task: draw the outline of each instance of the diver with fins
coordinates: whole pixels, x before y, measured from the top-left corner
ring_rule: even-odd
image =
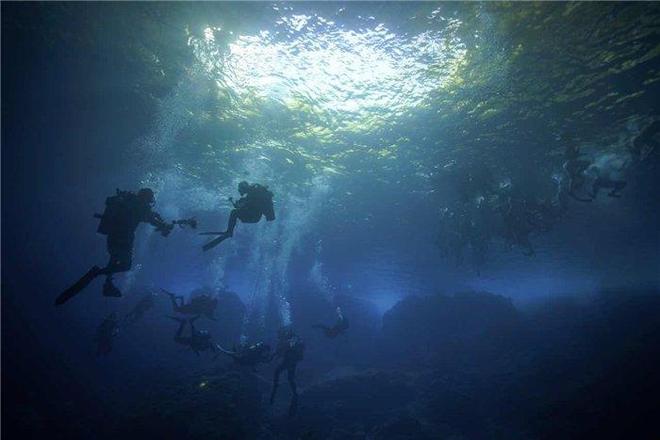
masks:
[[[116,312],[112,312],[107,316],[97,328],[97,330],[94,339],[97,345],[97,349],[96,356],[107,355],[112,351],[113,345],[113,339],[120,333],[119,323]]]
[[[580,148],[574,144],[568,144],[566,147],[564,156],[566,160],[563,165],[563,168],[568,178],[568,189],[567,194],[577,201],[584,202],[591,202],[592,198],[581,197],[576,193],[584,187],[586,180],[585,172],[591,164],[591,161],[581,158],[584,155],[580,152]]]
[[[204,294],[192,297],[188,303],[185,303],[184,297],[180,296],[161,288],[161,291],[169,296],[174,313],[178,313],[186,315],[202,315],[211,320],[215,320],[215,313],[218,303],[218,298],[210,295]]]
[[[129,324],[133,324],[141,320],[145,314],[155,306],[155,300],[157,296],[156,292],[151,292],[145,294],[134,306],[129,313],[126,314],[123,321]]]
[[[238,366],[245,367],[250,367],[255,371],[258,364],[271,362],[272,358],[271,349],[269,345],[263,342],[259,342],[249,346],[246,344],[241,344],[238,348],[234,346],[233,350],[225,349],[219,345],[215,345],[219,351],[231,357]]]
[[[132,265],[132,255],[135,236],[135,231],[140,223],[150,223],[164,237],[168,236],[176,224],[196,228],[197,224],[194,218],[183,220],[174,221],[170,223],[165,222],[160,215],[152,209],[155,202],[154,192],[149,188],[142,188],[137,193],[117,190],[116,195],[107,198],[105,204],[105,210],[103,214],[93,215],[100,220],[97,232],[107,236],[107,250],[109,254],[109,260],[106,266],[102,268],[95,265],[74,284],[59,295],[54,302],[56,306],[63,304],[83,290],[98,276],[105,274],[106,278],[103,288],[103,295],[110,297],[121,297],[122,295],[118,288],[112,283],[112,276],[116,273],[128,271]]]
[[[297,336],[290,326],[284,326],[278,332],[278,344],[272,359],[280,358],[281,360],[274,372],[273,379],[273,385],[270,400],[271,405],[274,403],[278,388],[280,375],[286,370],[288,380],[292,395],[289,408],[289,417],[294,416],[297,411],[298,396],[297,387],[295,376],[297,365],[303,358],[305,347],[301,338]]]
[[[337,319],[334,325],[330,327],[320,324],[314,325],[313,328],[319,329],[323,331],[324,335],[328,338],[333,339],[341,334],[345,333],[349,326],[348,320],[344,316],[340,307],[336,308]]]
[[[218,353],[218,347],[213,343],[211,335],[207,330],[199,330],[195,328],[194,321],[200,317],[195,317],[187,319],[169,316],[169,318],[179,322],[179,326],[173,340],[178,344],[183,345],[190,348],[195,354],[199,356],[200,352],[210,351],[214,353]],[[183,336],[186,323],[189,323],[190,327],[190,336]]]
[[[218,237],[205,244],[202,249],[207,251],[218,245],[227,239],[232,237],[238,219],[243,223],[258,223],[264,215],[267,221],[275,221],[275,216],[273,202],[273,193],[269,191],[267,186],[256,184],[250,184],[245,181],[241,181],[238,186],[238,191],[241,196],[240,200],[234,201],[232,197],[229,199],[233,206],[228,222],[227,230],[223,232],[208,232],[200,233],[200,235],[218,235]]]
[[[614,198],[622,197],[620,193],[627,185],[627,181],[615,178],[609,173],[594,165],[589,170],[596,176],[592,185],[591,195],[592,199],[596,199],[600,190],[603,189],[609,189],[608,196]],[[624,168],[626,164],[623,164],[620,171]]]

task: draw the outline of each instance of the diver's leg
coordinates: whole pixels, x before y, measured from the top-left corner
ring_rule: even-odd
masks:
[[[526,250],[523,251],[523,255],[530,257],[535,255],[535,251],[530,241],[529,242],[529,237],[525,236],[521,239],[520,245]]]
[[[109,261],[106,267],[98,273],[107,275],[103,288],[103,295],[110,297],[122,297],[121,291],[113,284],[112,279],[113,274],[128,271],[132,266],[132,240],[123,237],[119,238],[108,236],[107,246],[110,256]]]
[[[180,322],[179,327],[175,336],[175,339],[180,338],[181,338],[182,335],[185,328],[185,325],[186,321],[182,319]]]
[[[236,213],[235,215],[236,210],[233,210],[229,221],[228,230],[221,234],[216,238],[207,243],[202,247],[203,251],[207,251],[218,245],[227,239],[233,236],[233,232],[236,222]]]
[[[297,410],[298,395],[297,391],[297,387],[295,379],[296,363],[287,368],[287,376],[290,387],[292,394],[291,402],[289,409],[289,416],[294,416]]]
[[[297,364],[293,364],[287,368],[287,377],[290,387],[291,391],[294,396],[297,396],[297,385],[295,379],[295,375]]]
[[[237,209],[233,209],[230,214],[227,230],[226,230],[225,234],[230,237],[233,236],[233,232],[236,226],[238,217],[238,211]]]
[[[227,230],[218,237],[214,239],[202,246],[203,251],[207,251],[223,242],[225,240],[233,236],[233,232],[235,228],[238,218],[239,214],[237,209],[233,209],[230,214],[228,222]]]
[[[270,398],[270,404],[273,404],[276,394],[279,383],[279,378],[281,374],[285,368],[283,364],[279,364],[274,373],[273,380],[273,386]]]
[[[107,243],[107,248],[109,255],[109,260],[107,265],[99,271],[99,275],[110,275],[130,270],[132,266],[132,240],[122,238],[118,239],[110,236],[108,236]]]
[[[608,194],[609,197],[617,197],[615,198],[621,197],[620,192],[623,189],[627,186],[627,182],[625,181],[615,181],[614,184],[614,188]]]
[[[168,295],[169,298],[174,312],[177,312],[180,307],[184,305],[184,300],[182,296],[178,296],[173,293],[161,288],[161,291]]]
[[[200,316],[196,316],[191,318],[190,317],[189,321],[191,329],[191,333],[194,334],[196,330],[194,326],[194,323],[199,317]]]

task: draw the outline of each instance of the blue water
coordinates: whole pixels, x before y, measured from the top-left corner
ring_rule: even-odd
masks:
[[[174,432],[186,438],[578,438],[602,432],[645,432],[636,416],[626,413],[615,424],[597,396],[613,392],[626,407],[626,391],[593,385],[611,380],[621,362],[632,362],[630,376],[656,383],[657,377],[629,359],[631,346],[645,359],[657,354],[657,291],[660,287],[659,134],[652,134],[638,151],[636,144],[660,118],[660,7],[654,3],[516,3],[356,2],[228,3],[2,3],[2,281],[3,433],[74,438],[155,437]],[[124,317],[144,294],[163,288],[189,298],[198,288],[240,299],[245,313],[219,307],[216,321],[198,321],[224,344],[275,340],[277,327],[291,324],[307,343],[305,359],[299,364],[300,412],[293,421],[285,416],[289,390],[284,377],[275,407],[267,404],[272,365],[253,372],[236,369],[228,358],[198,357],[171,341],[176,328],[167,298],[159,293],[152,308],[136,324],[122,325],[109,356],[95,358],[94,333],[109,312]],[[115,189],[136,190],[147,185],[157,193],[155,209],[168,220],[196,216],[200,230],[177,228],[165,239],[146,224],[137,229],[132,270],[116,277],[123,298],[102,298],[100,280],[61,308],[52,307],[53,298],[94,264],[106,263],[105,243],[92,216]],[[276,221],[239,225],[233,238],[204,254],[199,231],[223,230],[241,180],[266,184],[275,195]],[[556,191],[567,186],[564,151],[576,145],[592,165],[584,176],[592,186],[596,170],[628,183],[618,199],[603,190],[593,202],[567,201],[560,213]],[[503,216],[509,199],[527,206],[553,205],[548,228],[533,226],[529,236],[535,256],[505,234],[512,223]],[[339,304],[352,322],[347,336],[329,342],[310,327],[317,322],[332,323]],[[518,400],[499,415],[498,391],[542,402],[534,411]],[[538,373],[556,368],[593,390],[591,401],[575,390],[570,379]],[[147,401],[172,420],[171,426],[144,408]],[[543,387],[558,381],[559,397]],[[471,291],[487,295],[460,302]],[[603,370],[590,368],[603,356]],[[449,217],[469,219],[461,226]],[[587,417],[576,407],[592,408]]]

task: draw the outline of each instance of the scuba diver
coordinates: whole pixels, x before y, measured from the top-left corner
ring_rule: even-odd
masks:
[[[467,237],[469,246],[471,253],[471,261],[473,269],[477,272],[477,276],[481,276],[481,269],[486,264],[489,245],[491,238],[491,219],[493,214],[485,196],[479,196],[471,209],[469,228],[467,232]]]
[[[516,245],[523,249],[523,255],[530,257],[535,255],[535,251],[529,239],[529,234],[535,229],[529,213],[526,202],[509,197],[502,214],[504,225],[504,238],[508,241],[511,246]]]
[[[568,189],[567,193],[575,200],[583,202],[590,202],[591,199],[579,197],[576,192],[583,188],[586,180],[584,172],[590,166],[591,162],[580,158],[582,155],[580,152],[579,147],[573,144],[568,144],[564,155],[566,160],[563,165],[563,167],[568,177]]]
[[[98,327],[94,339],[97,344],[97,356],[109,354],[112,350],[112,346],[113,338],[118,335],[120,330],[116,313],[113,312],[107,316]]]
[[[452,211],[445,207],[441,212],[440,223],[440,234],[436,240],[436,244],[441,250],[445,258],[453,259],[456,266],[460,266],[463,262],[464,250],[468,243],[466,228],[467,225],[465,213],[461,207],[456,211]]]
[[[241,344],[237,349],[235,345],[233,351],[222,348],[220,345],[216,345],[217,349],[222,353],[226,354],[232,358],[237,365],[244,367],[251,367],[255,370],[257,365],[270,362],[272,360],[271,349],[269,345],[262,342],[257,343],[249,346]]]
[[[196,222],[194,218],[166,223],[158,213],[152,210],[155,200],[153,191],[148,188],[142,188],[137,193],[117,190],[116,195],[108,197],[105,203],[106,207],[104,213],[95,215],[100,221],[97,232],[107,236],[107,250],[110,256],[107,265],[103,268],[94,265],[83,277],[57,297],[54,305],[61,305],[83,290],[87,286],[98,276],[107,275],[103,288],[103,295],[111,297],[121,297],[122,295],[118,288],[112,283],[112,276],[116,273],[128,271],[132,265],[132,254],[136,228],[143,222],[149,223],[159,231],[163,237],[167,237],[176,224],[187,225],[196,229]]]
[[[135,305],[131,310],[124,318],[124,319],[128,324],[132,324],[142,319],[145,313],[152,308],[155,304],[156,293],[146,293]]]
[[[200,352],[209,351],[216,352],[218,351],[217,347],[212,341],[210,333],[205,330],[197,330],[194,326],[194,322],[198,317],[188,319],[184,319],[170,316],[169,318],[179,322],[179,327],[174,337],[174,341],[177,343],[188,347],[199,356]],[[183,334],[186,322],[189,322],[191,330],[191,335],[188,337],[184,337]]]
[[[591,195],[592,199],[596,199],[600,189],[612,189],[608,194],[609,197],[617,198],[621,197],[620,191],[624,189],[627,185],[627,181],[612,178],[612,177],[604,174],[598,167],[594,166],[591,169],[596,176],[592,186],[592,190]]]
[[[218,304],[218,298],[204,294],[191,298],[188,304],[184,303],[184,296],[178,296],[161,288],[162,291],[169,296],[172,304],[173,312],[188,315],[202,315],[211,320],[215,320],[215,310]]]
[[[657,136],[660,131],[660,120],[656,120],[641,131],[638,136],[633,139],[631,148],[630,149],[632,155],[636,162],[641,162],[654,153],[654,152],[660,143],[660,138]]]
[[[238,201],[234,201],[232,197],[229,199],[234,207],[230,214],[227,230],[223,232],[207,232],[199,234],[201,235],[220,235],[203,246],[203,250],[207,251],[216,246],[226,239],[232,237],[236,224],[239,219],[244,223],[258,223],[263,215],[267,221],[275,220],[273,201],[273,193],[268,190],[268,187],[258,184],[250,184],[245,181],[241,181],[238,186],[238,191],[241,197]]]
[[[327,338],[333,339],[342,334],[349,328],[348,320],[344,317],[340,307],[336,308],[337,319],[334,325],[330,327],[320,324],[312,326],[314,328],[321,329]]]
[[[280,358],[281,362],[276,368],[273,379],[273,386],[270,398],[270,404],[274,403],[275,398],[279,383],[279,377],[284,370],[287,370],[287,377],[292,393],[292,398],[289,408],[289,416],[295,415],[297,408],[298,394],[295,379],[295,373],[297,365],[303,358],[304,352],[304,344],[301,339],[297,336],[289,326],[280,328],[278,335],[278,344],[272,359]]]

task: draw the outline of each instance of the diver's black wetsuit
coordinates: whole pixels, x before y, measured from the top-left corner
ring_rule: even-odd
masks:
[[[258,364],[270,362],[272,358],[270,346],[261,342],[248,346],[242,346],[238,349],[234,348],[234,351],[227,350],[219,346],[216,347],[222,352],[230,356],[239,366],[255,368]]]
[[[297,408],[298,396],[295,375],[297,364],[303,359],[304,351],[304,345],[301,339],[291,332],[285,335],[280,335],[277,349],[273,357],[276,358],[281,358],[280,364],[276,367],[273,378],[273,386],[270,401],[271,405],[274,401],[279,384],[279,377],[285,369],[287,372],[287,377],[292,393],[292,398],[289,409],[289,416],[295,415]]]
[[[114,203],[118,205],[115,211],[111,214],[104,214],[101,218],[101,222],[97,232],[107,235],[107,249],[110,256],[108,263],[99,273],[109,275],[130,270],[132,263],[132,255],[135,232],[139,224],[143,222],[151,224],[166,237],[173,227],[164,221],[158,213],[152,210],[151,203],[146,203],[133,193],[122,191],[112,198],[119,198],[111,203],[108,199],[107,205]]]
[[[505,237],[511,245],[516,245],[522,248],[523,255],[532,257],[535,253],[533,246],[529,239],[529,235],[534,229],[532,221],[530,219],[528,210],[525,202],[509,198],[503,216],[505,227]]]
[[[194,321],[198,318],[192,318],[188,320],[173,317],[169,317],[181,323],[174,337],[174,341],[179,344],[190,347],[193,352],[199,356],[200,352],[209,351],[216,352],[217,348],[213,343],[210,334],[206,331],[201,331],[194,328]],[[190,322],[191,332],[190,336],[183,336],[183,330],[184,332],[186,322]]]
[[[214,314],[218,304],[218,298],[210,296],[205,294],[194,297],[190,299],[189,303],[186,304],[183,296],[179,296],[164,289],[160,290],[168,295],[171,301],[173,312],[188,315],[203,315],[212,320],[216,320]]]
[[[117,195],[107,198],[105,214],[95,216],[101,219],[97,232],[107,236],[107,250],[109,254],[109,261],[103,269],[95,265],[77,282],[58,296],[54,305],[61,305],[81,291],[99,275],[107,275],[103,291],[104,296],[120,297],[121,293],[112,282],[112,274],[130,270],[132,263],[132,254],[136,228],[140,223],[145,222],[149,223],[157,228],[163,236],[167,236],[174,226],[165,222],[158,213],[151,210],[154,200],[152,190],[144,188],[137,194],[127,191],[117,191]]]
[[[574,146],[570,146],[566,148],[565,156],[566,160],[563,167],[567,174],[569,180],[567,193],[573,198],[578,201],[585,202],[590,202],[592,199],[582,198],[575,193],[584,186],[585,180],[584,171],[588,168],[591,163],[589,160],[581,159],[582,154],[580,152],[578,147]]]
[[[216,246],[226,239],[232,237],[234,230],[239,219],[244,223],[258,223],[264,215],[267,221],[275,220],[273,201],[273,194],[269,191],[267,187],[257,184],[249,184],[246,182],[239,183],[239,192],[242,197],[236,202],[232,201],[234,208],[231,212],[228,222],[227,231],[220,233],[206,233],[203,235],[212,235],[217,234],[219,237],[209,242],[203,246],[203,250],[206,251]]]
[[[314,324],[313,328],[317,328],[322,330],[325,336],[331,339],[335,338],[346,331],[349,327],[348,321],[343,315],[340,309],[338,307],[337,314],[337,320],[335,324],[331,327],[326,326],[321,324],[315,325]]]
[[[109,354],[112,350],[112,345],[113,339],[119,332],[118,321],[115,312],[106,317],[104,320],[99,326],[94,339],[97,344],[97,356]]]
[[[602,189],[609,189],[611,190],[608,194],[609,197],[613,197],[617,198],[621,196],[620,191],[624,189],[627,185],[627,182],[622,180],[616,180],[602,177],[598,176],[595,180],[592,187],[592,191],[591,195],[593,199],[596,199],[601,188]]]
[[[130,323],[134,323],[138,321],[143,317],[145,313],[153,307],[155,303],[155,295],[151,293],[148,293],[140,299],[140,300],[133,308],[125,317],[126,322]]]

